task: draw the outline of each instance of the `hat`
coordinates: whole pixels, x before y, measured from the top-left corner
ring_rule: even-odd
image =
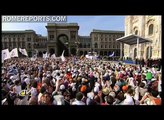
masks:
[[[104,88],[102,91],[102,92],[104,95],[108,95],[109,93],[110,92],[108,88]]]
[[[97,85],[96,87],[95,85],[94,90],[95,93],[99,91],[99,87]]]
[[[114,99],[116,95],[115,92],[110,92],[109,95],[113,97]]]
[[[77,90],[76,89],[75,87],[72,87],[72,90],[73,92]]]
[[[57,80],[61,80],[61,77],[56,77]]]
[[[91,99],[95,98],[94,97],[94,96],[93,92],[89,92],[91,93],[87,93],[87,97]]]
[[[66,87],[62,84],[61,86],[60,84],[60,90],[64,90],[65,88]]]
[[[126,85],[122,87],[123,92],[124,91],[127,91],[128,90],[128,86]]]
[[[100,85],[97,81],[95,84],[95,87],[99,87]]]
[[[86,85],[82,85],[80,89],[81,92],[85,92],[87,88]]]

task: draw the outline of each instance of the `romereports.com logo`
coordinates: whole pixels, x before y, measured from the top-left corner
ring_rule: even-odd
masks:
[[[67,22],[67,16],[2,16],[2,22]]]

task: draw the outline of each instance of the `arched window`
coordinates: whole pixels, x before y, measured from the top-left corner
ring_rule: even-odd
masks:
[[[138,30],[135,30],[135,35],[138,35]]]
[[[139,35],[138,27],[136,25],[133,30],[133,32],[135,35]]]
[[[80,51],[80,55],[83,55],[83,51]]]
[[[134,59],[136,59],[137,55],[137,48],[135,48],[134,51]]]
[[[146,59],[148,59],[152,57],[152,47],[150,46],[148,46],[146,50]]]
[[[85,51],[84,53],[86,56],[87,52],[87,51]]]
[[[148,34],[151,35],[153,34],[154,25],[152,23],[151,25],[150,23],[149,28]]]

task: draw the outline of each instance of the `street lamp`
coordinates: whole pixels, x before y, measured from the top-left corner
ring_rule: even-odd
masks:
[[[68,52],[68,57],[70,54],[70,47],[69,42],[64,43],[67,45],[69,51]]]
[[[75,42],[77,50],[76,52],[76,56],[78,56],[79,48],[79,46],[80,42],[78,41]]]

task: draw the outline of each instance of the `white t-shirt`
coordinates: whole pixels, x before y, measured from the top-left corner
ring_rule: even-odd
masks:
[[[162,92],[162,88],[161,87],[162,81],[160,79],[158,82],[158,92]]]
[[[85,105],[85,103],[81,101],[75,100],[76,101],[72,102],[72,105]]]
[[[36,97],[38,93],[37,94],[37,89],[33,87],[31,89],[31,96],[35,96]]]
[[[19,86],[14,86],[15,92],[15,93],[19,94],[20,93],[22,89],[21,90],[21,85],[17,85]]]
[[[134,102],[132,96],[128,95],[130,94],[125,93],[125,95],[126,99],[124,101],[122,105],[134,105]]]

